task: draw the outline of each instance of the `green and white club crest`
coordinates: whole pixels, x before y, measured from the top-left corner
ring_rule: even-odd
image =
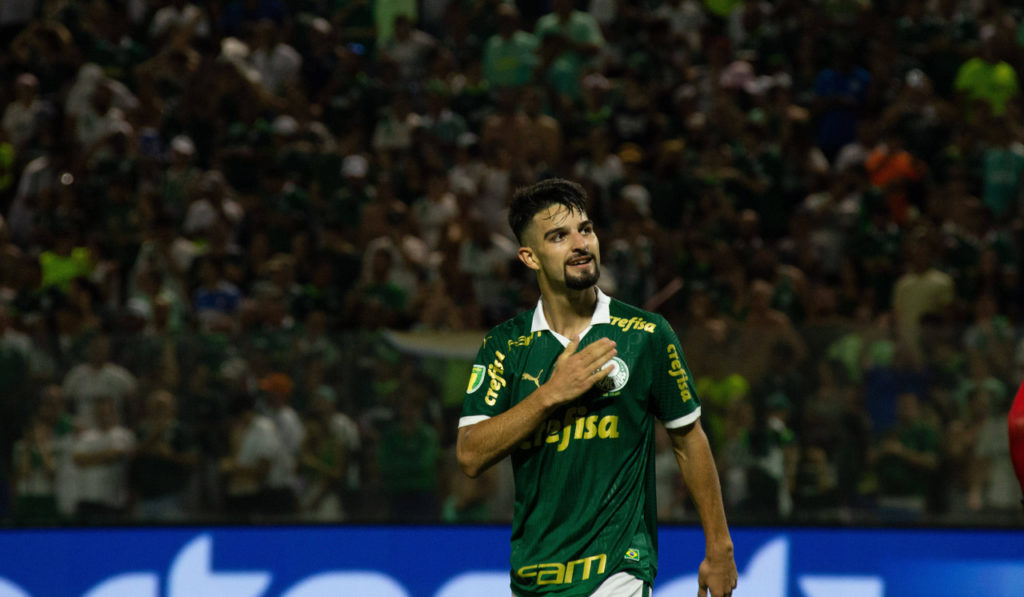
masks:
[[[629,378],[629,369],[626,363],[620,357],[613,357],[602,369],[610,367],[613,368],[611,373],[595,385],[604,394],[620,391],[626,384]]]
[[[485,377],[486,369],[483,365],[478,364],[474,364],[471,373],[467,388],[466,393],[470,394],[478,390],[482,385]]]

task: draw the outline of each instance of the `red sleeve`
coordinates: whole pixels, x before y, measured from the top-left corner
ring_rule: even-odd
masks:
[[[1024,492],[1024,383],[1021,384],[1008,416],[1008,422],[1010,447],[1011,457],[1018,480]]]

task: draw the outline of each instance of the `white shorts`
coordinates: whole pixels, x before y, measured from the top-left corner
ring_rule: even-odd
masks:
[[[589,597],[650,597],[651,593],[651,588],[640,579],[626,572],[619,572],[608,577]],[[512,597],[517,597],[514,593]]]
[[[650,597],[651,593],[650,587],[645,584],[642,580],[626,572],[619,572],[608,577],[590,597]]]

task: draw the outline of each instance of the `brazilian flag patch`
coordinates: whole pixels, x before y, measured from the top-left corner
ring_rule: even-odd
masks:
[[[486,369],[483,365],[474,364],[472,369],[467,388],[466,393],[470,394],[478,390],[483,383],[485,377]]]
[[[640,557],[639,550],[633,548],[629,548],[626,552],[624,558],[628,560],[639,561]]]

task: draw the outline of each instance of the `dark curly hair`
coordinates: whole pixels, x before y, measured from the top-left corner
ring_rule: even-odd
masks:
[[[587,213],[587,198],[585,190],[580,184],[560,178],[550,178],[516,190],[511,203],[508,217],[510,226],[518,241],[522,244],[522,233],[537,213],[553,205],[562,205],[572,212]]]

